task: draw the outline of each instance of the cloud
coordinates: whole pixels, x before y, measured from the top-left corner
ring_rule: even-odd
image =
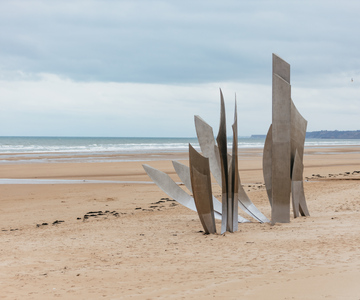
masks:
[[[217,1],[147,1],[143,0],[115,1],[69,1],[17,0],[0,3],[0,68],[0,90],[1,94],[0,135],[164,136],[194,136],[193,115],[199,114],[217,130],[219,114],[219,87],[223,88],[228,112],[228,124],[232,119],[234,94],[238,95],[239,135],[265,134],[271,121],[271,53],[275,52],[291,64],[291,81],[294,101],[300,111],[309,122],[309,130],[334,129],[358,129],[358,120],[360,68],[358,29],[360,25],[358,15],[360,1],[274,1],[270,0],[240,1],[231,0]]]
[[[333,1],[247,1],[180,1],[106,1],[42,1],[29,0],[1,2],[0,7],[0,23],[3,29],[0,35],[0,41],[3,46],[0,50],[0,62],[3,70],[20,70],[30,73],[54,73],[79,81],[104,81],[150,83],[194,83],[236,81],[265,84],[271,67],[271,53],[275,52],[295,66],[294,71],[302,76],[318,77],[328,73],[359,70],[357,29],[360,24],[357,14],[360,5],[355,1],[347,1],[340,3]]]
[[[201,84],[184,84],[180,85],[132,83],[78,82],[51,74],[41,74],[40,78],[29,80],[25,73],[23,80],[0,80],[0,93],[2,97],[2,106],[7,108],[0,111],[0,135],[103,136],[161,136],[192,137],[196,135],[193,120],[193,115],[199,115],[212,126],[216,135],[218,129],[219,115],[219,88],[222,88],[226,103],[228,131],[233,120],[235,92],[238,104],[239,136],[247,136],[254,134],[265,134],[271,122],[271,85],[245,84],[234,82],[221,82]],[[333,88],[292,88],[292,97],[299,111],[309,122],[309,130],[335,129],[342,130],[358,129],[360,83],[348,80],[344,85],[334,84]]]
[[[4,100],[1,104],[8,109],[0,112],[0,135],[29,135],[112,136],[164,136],[195,136],[193,118],[196,114],[200,115],[217,130],[219,118],[219,87],[223,88],[228,114],[228,124],[232,122],[233,118],[234,100],[236,91],[238,100],[246,114],[239,110],[239,117],[249,115],[249,111],[256,111],[257,116],[266,115],[258,107],[263,107],[262,103],[270,91],[269,87],[263,86],[240,85],[236,83],[213,83],[190,85],[174,85],[130,83],[78,82],[51,74],[42,74],[40,79],[34,80],[28,80],[28,76],[23,80],[0,81],[0,92]],[[247,136],[257,126],[255,121],[249,128],[241,119],[238,123],[245,125],[239,132]]]
[[[331,80],[336,83],[331,87],[315,88],[292,88],[292,93],[293,99],[297,107],[302,114],[308,121],[308,131],[329,130],[359,130],[359,124],[358,117],[360,114],[360,99],[359,95],[360,89],[360,82],[352,82],[348,76],[341,86],[335,79]]]

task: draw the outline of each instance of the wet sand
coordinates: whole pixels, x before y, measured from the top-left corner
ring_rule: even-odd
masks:
[[[142,168],[142,161],[78,163],[25,163],[14,160],[14,164],[0,164],[0,178],[15,179],[89,180],[118,181],[113,183],[19,184],[0,184],[0,255],[0,299],[210,299],[360,299],[360,221],[360,147],[306,148],[304,160],[305,192],[311,217],[291,219],[291,223],[271,225],[254,222],[239,225],[239,232],[222,235],[203,235],[200,222],[196,214],[173,201],[154,184],[144,184],[150,181]],[[239,160],[240,176],[246,191],[257,207],[270,219],[270,210],[263,182],[261,149],[241,149]],[[176,158],[187,164],[187,154],[158,154],[157,159],[145,162],[165,172],[179,182],[170,160]],[[220,196],[220,188],[213,184],[214,196]],[[148,159],[140,155],[138,159]]]

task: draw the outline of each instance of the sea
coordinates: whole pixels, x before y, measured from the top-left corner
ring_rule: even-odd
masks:
[[[154,154],[147,156],[154,160],[156,154],[177,153],[186,153],[190,142],[194,148],[199,150],[199,144],[197,138],[193,137],[187,138],[177,138],[121,137],[0,137],[0,164],[18,163],[65,162],[73,161],[78,162],[89,161],[93,162],[110,161],[133,161],[138,159],[136,155],[128,155],[131,154]],[[316,146],[314,147],[343,146],[360,145],[360,139],[307,139],[305,142],[305,147]],[[265,139],[261,137],[257,138],[243,137],[238,137],[238,144],[239,150],[249,148],[263,148]],[[229,148],[232,146],[232,138],[228,138]]]

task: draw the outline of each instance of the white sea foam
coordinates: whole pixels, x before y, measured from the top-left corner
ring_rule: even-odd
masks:
[[[110,155],[115,154],[131,154],[135,153],[142,154],[169,153],[175,152],[176,153],[187,152],[189,143],[199,150],[199,145],[196,138],[121,138],[59,137],[0,137],[0,163],[12,163],[12,158],[16,157],[18,163],[23,161],[39,163],[53,161],[60,162],[75,161],[89,161],[91,158],[81,158],[81,155],[88,156],[96,156],[96,161],[107,161],[111,160]],[[360,145],[360,140],[312,139],[307,139],[304,146],[333,146]],[[262,148],[264,145],[264,138],[238,138],[238,145],[239,149],[254,148]],[[228,138],[228,148],[230,152],[232,145],[232,139]],[[125,160],[130,158],[115,158],[118,160]]]
[[[29,137],[19,138],[21,137],[0,137],[1,146],[0,147],[0,153],[88,153],[103,153],[107,152],[122,153],[144,153],[167,152],[183,152],[188,150],[188,144],[190,143],[196,148],[200,147],[196,138],[61,138]],[[239,148],[259,147],[263,147],[263,140],[253,139],[239,139]],[[228,146],[231,147],[231,140]]]

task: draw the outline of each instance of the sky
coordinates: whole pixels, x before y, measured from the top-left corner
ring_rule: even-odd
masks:
[[[276,53],[291,65],[291,90],[292,98],[299,111],[308,122],[308,131],[327,130],[360,130],[360,1],[345,0],[341,1],[323,0],[284,1],[262,0],[243,1],[235,0],[184,0],[180,1],[168,0],[106,0],[69,1],[65,0],[3,0],[0,4],[0,136],[97,136],[142,137],[196,137],[193,117],[198,114],[213,127],[215,135],[218,130],[220,115],[220,88],[224,94],[229,136],[233,119],[235,96],[237,100],[238,126],[239,137],[266,133],[271,122],[272,53]]]

